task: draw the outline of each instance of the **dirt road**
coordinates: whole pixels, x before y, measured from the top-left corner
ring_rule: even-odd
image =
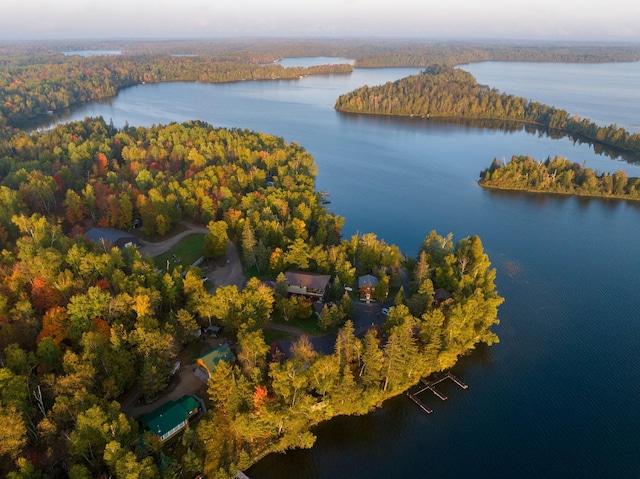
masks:
[[[242,289],[246,282],[246,277],[244,277],[242,267],[236,246],[230,241],[227,247],[226,263],[223,261],[217,264],[204,263],[201,267],[204,276],[208,277],[213,286],[209,291],[213,293],[217,287],[232,285],[236,285],[238,289]]]
[[[209,233],[209,230],[203,226],[184,221],[179,223],[186,228],[186,230],[162,241],[158,242],[151,242],[142,240],[142,245],[139,249],[139,251],[144,258],[148,253],[152,257],[156,257],[170,250],[174,246],[183,238],[192,234],[199,233]]]
[[[183,364],[179,370],[171,380],[168,388],[154,401],[150,404],[142,404],[138,402],[142,394],[141,386],[136,385],[120,399],[122,412],[131,417],[136,417],[154,410],[170,400],[176,400],[185,395],[191,395],[200,392],[204,393],[206,385],[193,371],[198,367],[194,364]],[[208,277],[213,286],[209,289],[211,293],[219,286],[235,285],[241,290],[246,283],[237,249],[233,243],[229,242],[227,249],[227,254],[226,258],[217,263],[213,262],[206,262],[201,265],[203,275]],[[207,228],[187,222],[180,223],[188,229],[178,234],[161,242],[144,242],[140,250],[142,255],[150,254],[153,258],[168,251],[187,235],[198,233],[209,233]]]

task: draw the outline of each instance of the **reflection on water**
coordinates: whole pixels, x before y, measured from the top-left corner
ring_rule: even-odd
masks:
[[[428,416],[402,395],[387,402],[382,409],[364,417],[339,418],[314,429],[319,439],[314,449],[270,456],[248,471],[251,479],[435,477],[444,478],[636,477],[640,467],[640,412],[636,404],[640,393],[640,296],[636,290],[640,271],[640,250],[637,246],[639,203],[487,190],[477,184],[479,172],[488,167],[493,159],[526,153],[537,159],[560,155],[600,171],[626,170],[630,176],[640,176],[640,168],[595,154],[590,147],[529,126],[502,124],[444,122],[415,118],[360,117],[336,113],[332,108],[336,97],[362,84],[380,84],[410,73],[396,68],[306,78],[293,82],[262,82],[220,85],[178,83],[140,86],[123,90],[115,99],[70,110],[71,118],[100,115],[116,124],[147,125],[198,118],[217,126],[249,128],[281,136],[304,145],[318,163],[317,189],[330,191],[333,210],[346,218],[344,235],[371,231],[412,255],[432,228],[459,239],[477,233],[497,270],[496,285],[506,300],[499,310],[500,324],[494,329],[502,341],[490,348],[480,347],[459,361],[454,373],[470,386],[465,392],[451,388],[448,400],[430,403],[435,412]],[[615,89],[615,76],[608,81]]]

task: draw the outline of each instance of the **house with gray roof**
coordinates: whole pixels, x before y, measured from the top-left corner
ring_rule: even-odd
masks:
[[[97,227],[89,229],[85,234],[85,237],[90,240],[117,247],[121,249],[127,246],[141,246],[141,240],[136,236],[121,230],[113,228],[101,228]]]
[[[320,298],[325,296],[328,287],[331,279],[330,275],[296,272],[284,272],[288,285],[288,293],[293,294],[302,295],[313,298]]]

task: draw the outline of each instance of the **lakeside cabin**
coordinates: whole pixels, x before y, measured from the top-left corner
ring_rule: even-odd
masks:
[[[378,278],[370,274],[359,276],[358,283],[359,290],[360,296],[360,300],[367,301],[375,298],[375,290],[378,283]]]
[[[213,372],[220,361],[224,361],[231,365],[236,360],[235,356],[227,344],[222,344],[197,359],[195,364],[205,369],[209,378],[211,378]]]
[[[291,294],[300,295],[315,299],[323,298],[327,291],[331,279],[330,275],[296,272],[284,272],[288,285],[288,293]]]
[[[175,401],[169,401],[158,408],[140,417],[139,420],[147,429],[160,438],[161,441],[165,441],[186,427],[190,420],[200,412],[200,403],[192,396],[184,396]]]

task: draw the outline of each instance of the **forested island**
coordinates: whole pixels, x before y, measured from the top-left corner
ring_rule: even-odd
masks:
[[[316,163],[302,147],[272,136],[243,130],[216,129],[201,122],[117,129],[100,119],[87,119],[33,134],[20,133],[2,143],[0,190],[0,451],[2,472],[11,478],[42,477],[193,477],[200,472],[211,478],[230,477],[267,453],[313,445],[312,426],[338,415],[366,413],[432,373],[446,369],[478,344],[498,341],[490,326],[497,324],[497,307],[502,301],[494,286],[495,274],[477,236],[457,240],[431,232],[420,246],[417,258],[406,261],[399,250],[370,234],[341,238],[342,219],[326,211],[314,186]],[[197,424],[167,443],[122,412],[119,397],[137,384],[144,398],[153,399],[169,384],[168,369],[180,352],[201,343],[194,332],[212,324],[221,326],[234,345],[236,362],[221,361],[213,372],[205,399],[209,410]],[[254,276],[243,289],[227,285],[208,292],[199,268],[178,264],[165,271],[134,247],[114,247],[87,239],[85,233],[93,226],[116,227],[152,240],[173,231],[183,219],[209,226],[202,255],[214,258],[223,257],[228,239],[239,245],[246,272],[274,282],[272,288]],[[391,292],[396,299],[383,326],[356,337],[352,322],[352,300],[344,290],[366,271],[380,277],[379,299]],[[265,326],[284,317],[314,322],[337,335],[333,354],[316,352],[305,335],[294,342],[288,355],[274,358],[269,353]],[[287,293],[283,272],[291,270],[324,273],[334,278],[327,299],[334,303],[313,320],[310,301]],[[412,276],[408,291],[401,288],[403,267]]]
[[[536,161],[528,156],[514,156],[508,163],[495,159],[490,167],[480,173],[479,184],[484,187],[546,193],[567,194],[580,196],[601,197],[636,200],[640,200],[640,178],[629,178],[624,171],[617,171],[612,174],[605,173],[599,174],[594,170],[570,161],[561,157],[549,158],[544,161]]]
[[[577,141],[585,141],[621,152],[629,152],[635,157],[640,156],[640,133],[632,134],[614,124],[602,128],[588,119],[573,115],[564,110],[505,93],[485,85],[478,84],[475,78],[469,73],[449,66],[433,65],[422,72],[381,86],[365,86],[339,97],[334,107],[339,111],[368,114],[406,116],[439,119],[488,120],[510,121],[538,126],[573,138]]]

